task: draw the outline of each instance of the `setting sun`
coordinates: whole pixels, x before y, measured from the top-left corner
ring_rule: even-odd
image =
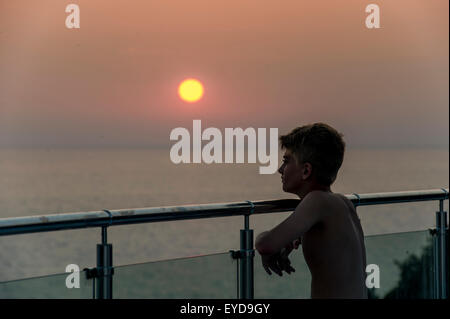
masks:
[[[202,83],[195,79],[190,78],[192,79],[187,79],[182,82],[179,86],[178,89],[178,93],[181,99],[187,102],[191,103],[196,102],[202,98],[204,91],[204,89]]]

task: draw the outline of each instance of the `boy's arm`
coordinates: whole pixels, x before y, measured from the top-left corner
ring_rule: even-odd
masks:
[[[277,253],[288,244],[301,237],[305,233],[314,225],[322,220],[324,216],[328,211],[322,192],[316,192],[314,191],[307,194],[289,217],[270,231],[262,233],[256,238],[255,246],[259,253],[272,255]]]
[[[256,243],[258,243],[263,237],[269,233],[269,231],[265,231],[261,233],[256,237],[255,242],[255,246],[256,248]]]

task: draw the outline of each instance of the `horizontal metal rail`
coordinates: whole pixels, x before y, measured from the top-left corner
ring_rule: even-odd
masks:
[[[237,216],[282,212],[294,210],[301,200],[295,199],[282,199],[280,200],[270,200],[235,202],[225,203],[145,208],[95,211],[22,217],[0,219],[0,236],[62,230],[112,226],[166,221]],[[448,189],[441,188],[428,190],[359,194],[354,193],[345,195],[356,206],[360,206],[436,200],[445,200],[449,198]]]

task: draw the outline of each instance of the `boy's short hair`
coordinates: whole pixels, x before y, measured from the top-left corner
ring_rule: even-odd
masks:
[[[281,148],[288,149],[292,152],[297,163],[302,163],[309,162],[313,168],[313,174],[319,183],[326,186],[330,186],[336,179],[338,171],[342,164],[345,150],[345,143],[343,139],[343,135],[330,126],[324,123],[314,123],[293,129],[289,134],[280,136]]]

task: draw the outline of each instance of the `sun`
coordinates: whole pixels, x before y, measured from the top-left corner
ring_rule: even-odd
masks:
[[[181,99],[189,103],[193,103],[196,102],[201,99],[204,93],[204,90],[203,86],[201,82],[195,79],[191,78],[190,78],[181,82],[181,83],[178,88],[178,93]]]

